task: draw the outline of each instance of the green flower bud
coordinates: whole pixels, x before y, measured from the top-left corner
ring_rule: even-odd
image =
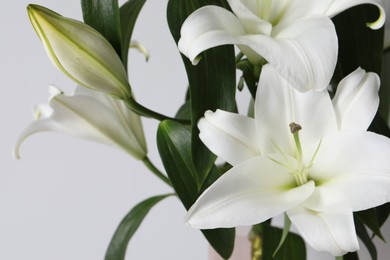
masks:
[[[64,17],[44,7],[36,5],[30,5],[27,7],[30,20],[34,28],[42,42],[49,57],[54,64],[66,75],[78,84],[113,96],[120,99],[128,99],[131,95],[131,90],[129,85],[126,71],[118,55],[108,41],[98,32],[86,24],[69,18]]]

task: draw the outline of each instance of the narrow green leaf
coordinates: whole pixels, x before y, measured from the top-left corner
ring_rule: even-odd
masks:
[[[81,3],[84,21],[86,23],[98,31],[109,41],[116,51],[121,58],[121,41],[120,22],[118,0],[81,0]]]
[[[365,211],[355,212],[354,214],[356,218],[370,229],[373,233],[375,235],[382,239],[384,242],[384,238],[381,232],[377,214],[375,208],[371,208],[373,209],[363,210]]]
[[[120,7],[120,17],[121,39],[121,47],[122,47],[121,51],[123,64],[127,69],[128,54],[132,33],[139,14],[146,0],[129,0]]]
[[[197,127],[197,123],[207,110],[216,110],[217,108],[229,111],[233,111],[236,109],[235,104],[235,86],[236,82],[235,75],[235,63],[234,50],[233,46],[222,46],[205,51],[201,55],[201,61],[194,67],[186,57],[182,56],[190,86],[191,107],[192,117],[192,150],[194,165],[198,175],[198,187],[201,187],[212,167],[216,158],[203,144],[198,137],[199,131]],[[228,3],[224,0],[170,0],[167,9],[167,17],[169,26],[174,39],[178,42],[180,35],[180,29],[185,19],[194,11],[204,5],[217,5],[228,8]]]
[[[273,258],[273,253],[277,247],[279,243],[281,237],[283,233],[282,229],[272,226],[268,224],[263,224],[263,256],[262,260],[306,260],[306,248],[304,240],[298,235],[294,233],[289,233],[283,245],[275,256]]]
[[[191,132],[185,126],[173,121],[166,120],[160,123],[157,133],[157,141],[158,149],[166,171],[178,196],[187,210],[189,209],[200,195],[196,179],[197,178],[195,169],[192,162],[191,147]],[[225,258],[229,258],[233,250],[235,232],[234,229],[215,229],[213,230],[202,230],[203,234],[218,253]],[[218,172],[215,171],[208,176],[217,176]]]
[[[289,233],[291,226],[291,221],[287,215],[288,214],[284,214],[284,226],[282,235],[279,243],[278,246],[273,254],[273,257],[275,257],[275,256],[278,252],[284,243]]]
[[[165,198],[173,194],[167,194],[165,195],[155,196],[141,202],[134,207],[124,218],[119,225],[114,235],[106,252],[105,260],[124,260],[126,252],[127,247],[130,240],[137,230],[141,224],[143,220],[148,213],[152,207]]]
[[[375,245],[372,240],[366,229],[364,224],[355,217],[355,226],[357,234],[363,243],[366,247],[370,255],[372,260],[377,260],[377,251]]]

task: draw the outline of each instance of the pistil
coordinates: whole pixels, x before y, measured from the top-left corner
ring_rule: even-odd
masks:
[[[293,135],[295,144],[296,146],[296,159],[298,163],[297,168],[292,174],[293,174],[297,184],[301,185],[305,184],[308,180],[309,168],[303,166],[303,154],[299,136],[299,131],[303,128],[298,124],[293,122],[289,124],[290,130]]]

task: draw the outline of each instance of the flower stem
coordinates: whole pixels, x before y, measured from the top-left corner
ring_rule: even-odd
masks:
[[[172,187],[172,185],[168,177],[166,176],[158,169],[156,167],[150,160],[147,156],[142,160],[145,165],[153,174],[159,178],[164,182],[170,186]]]
[[[191,123],[187,120],[178,119],[169,117],[149,109],[139,103],[134,99],[130,98],[125,100],[124,101],[128,108],[142,116],[148,117],[149,118],[153,118],[160,121],[167,120],[167,119],[179,122],[180,123],[186,124],[190,124]]]

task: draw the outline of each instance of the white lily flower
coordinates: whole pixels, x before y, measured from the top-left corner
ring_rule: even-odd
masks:
[[[53,64],[65,74],[79,85],[99,91],[113,96],[120,99],[128,99],[131,95],[131,90],[129,85],[126,71],[118,55],[108,41],[98,32],[86,24],[69,18],[64,17],[44,7],[36,5],[28,5],[28,14],[32,24],[43,44],[47,53]]]
[[[140,116],[128,109],[126,105],[120,100],[111,97],[102,93],[81,87],[78,87],[73,95],[66,95],[52,85],[49,89],[51,96],[48,105],[38,105],[35,109],[35,114],[36,120],[26,127],[20,136],[15,146],[14,153],[15,157],[19,159],[19,148],[23,141],[29,136],[38,132],[47,131],[61,132],[86,139],[120,148],[135,158],[140,160],[144,159],[147,152],[147,149]]]
[[[261,74],[259,87],[255,103],[255,119],[218,110],[215,113],[208,111],[198,124],[200,131],[200,138],[210,150],[233,166],[202,194],[189,211],[186,220],[191,226],[202,229],[225,227],[246,226],[259,223],[285,212],[308,244],[318,251],[325,251],[335,255],[341,255],[359,248],[352,213],[374,207],[390,201],[390,138],[366,131],[375,114],[379,103],[378,92],[380,81],[376,73],[367,73],[359,68],[341,81],[332,101],[327,91],[310,91],[304,94],[291,87],[276,71],[271,65],[265,65]]]
[[[301,91],[307,91],[311,88],[319,90],[325,89],[333,74],[337,60],[338,48],[337,37],[333,23],[329,18],[353,6],[366,3],[377,5],[380,11],[380,18],[375,22],[368,24],[373,29],[381,27],[385,20],[384,10],[380,0],[279,0],[275,1],[269,0],[227,0],[233,13],[223,8],[215,6],[206,6],[197,10],[188,17],[181,28],[181,38],[178,44],[179,50],[195,64],[200,53],[210,48],[227,44],[236,44],[253,64],[263,63],[264,59],[273,66],[288,82]]]

